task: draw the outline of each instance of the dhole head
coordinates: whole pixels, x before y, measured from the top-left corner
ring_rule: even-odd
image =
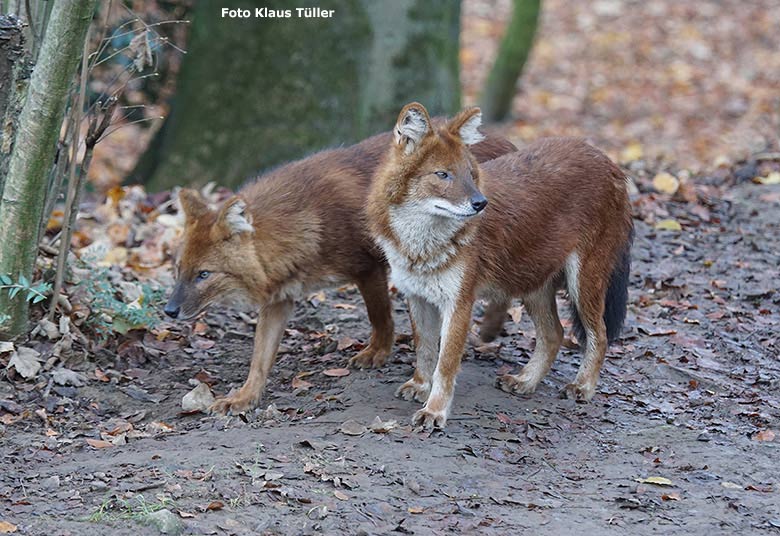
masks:
[[[476,144],[484,139],[478,128],[481,124],[481,112],[479,108],[471,108],[464,110],[438,130],[433,130],[429,114],[421,104],[415,102],[407,105],[401,110],[394,131],[395,146],[393,150],[393,176],[389,185],[392,204],[417,203],[420,209],[432,215],[459,220],[466,220],[480,213],[487,205],[488,201],[480,190],[480,171],[476,160],[468,149],[468,145]]]
[[[248,265],[254,258],[251,236],[254,231],[245,201],[238,196],[233,196],[217,211],[211,210],[197,191],[183,188],[179,194],[179,200],[185,215],[185,228],[182,245],[176,263],[176,283],[164,310],[169,317],[187,320],[195,317],[213,302],[231,292],[248,289],[244,279],[247,273],[257,274],[258,267]]]

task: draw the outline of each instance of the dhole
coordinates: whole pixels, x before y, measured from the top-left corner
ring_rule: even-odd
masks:
[[[365,224],[364,210],[371,177],[392,136],[386,132],[351,147],[324,151],[302,160],[279,167],[247,185],[217,210],[210,209],[198,193],[187,189],[181,190],[179,197],[186,219],[183,243],[177,262],[177,281],[164,311],[171,317],[186,320],[194,318],[210,304],[235,292],[243,293],[260,305],[253,354],[247,380],[235,394],[217,400],[211,409],[216,413],[239,412],[252,408],[258,402],[272,366],[295,298],[322,286],[355,282],[365,301],[372,330],[368,346],[350,360],[350,364],[362,367],[381,366],[391,351],[393,340],[393,323],[387,285],[386,264],[370,237]],[[502,138],[491,138],[472,149],[478,159],[490,159],[517,148]]]
[[[574,382],[565,387],[565,396],[588,401],[593,395],[609,339],[617,338],[625,316],[632,223],[624,173],[602,153],[581,139],[544,139],[479,166],[468,146],[479,142],[480,109],[465,110],[444,126],[435,130],[423,105],[411,103],[402,110],[394,130],[394,141],[373,182],[367,209],[371,230],[390,264],[392,281],[407,297],[415,328],[417,360],[413,377],[400,387],[396,395],[426,403],[413,417],[414,424],[428,428],[445,426],[476,297],[483,296],[489,303],[481,334],[488,341],[500,331],[511,298],[521,296],[536,329],[536,349],[521,374],[498,377],[498,385],[505,391],[531,394],[551,367],[564,333],[557,314],[555,292],[565,287],[574,307],[576,332],[584,347],[584,357]]]

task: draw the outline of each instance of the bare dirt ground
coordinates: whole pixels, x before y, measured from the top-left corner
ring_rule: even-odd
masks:
[[[3,422],[0,426],[0,518],[17,526],[21,534],[155,534],[160,530],[149,523],[149,514],[166,507],[187,534],[504,534],[526,530],[541,534],[748,534],[780,532],[780,428],[780,396],[778,256],[780,249],[780,187],[745,183],[732,187],[724,198],[708,200],[708,222],[691,222],[686,234],[656,231],[638,220],[628,324],[621,342],[610,349],[596,398],[587,405],[557,398],[559,391],[575,373],[580,353],[565,349],[536,395],[520,398],[494,388],[495,375],[520,367],[533,345],[533,328],[526,318],[509,322],[499,344],[470,349],[460,377],[452,417],[445,431],[428,434],[411,430],[408,420],[418,405],[393,398],[394,389],[413,372],[404,300],[395,298],[399,340],[390,363],[381,369],[328,377],[322,371],[339,369],[367,337],[369,327],[356,290],[333,290],[298,305],[260,410],[241,419],[180,413],[180,401],[196,377],[223,394],[246,377],[252,326],[234,309],[214,310],[181,342],[167,345],[148,335],[125,360],[106,353],[78,366],[88,380],[82,387],[0,382]],[[666,208],[679,219],[691,218],[684,203],[669,203]]]

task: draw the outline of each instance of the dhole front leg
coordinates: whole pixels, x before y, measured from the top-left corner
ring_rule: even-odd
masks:
[[[238,413],[251,409],[257,405],[271,369],[276,359],[277,350],[284,332],[285,327],[293,308],[293,300],[288,300],[265,305],[259,311],[254,344],[253,355],[248,376],[244,384],[236,393],[217,400],[210,408],[211,412],[219,414]]]
[[[394,338],[394,329],[392,315],[392,307],[388,291],[387,275],[384,269],[377,269],[368,276],[357,281],[357,285],[365,302],[372,329],[369,345],[349,360],[349,365],[360,368],[382,367],[391,352]]]
[[[454,393],[455,380],[460,367],[461,360],[464,350],[470,323],[472,300],[461,300],[451,314],[442,313],[441,339],[438,362],[433,374],[430,394],[424,407],[413,415],[413,423],[426,429],[443,428],[446,423]]]
[[[438,357],[441,326],[441,315],[436,307],[419,296],[410,296],[408,301],[415,339],[416,365],[413,377],[402,385],[396,392],[396,396],[408,400],[413,399],[425,404],[431,389],[431,384]]]

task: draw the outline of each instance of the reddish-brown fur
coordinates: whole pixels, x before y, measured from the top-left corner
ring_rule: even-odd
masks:
[[[249,184],[216,211],[209,209],[196,191],[181,190],[180,199],[186,215],[185,233],[178,263],[177,283],[165,311],[185,319],[193,318],[213,302],[235,291],[247,295],[261,306],[248,380],[238,392],[217,401],[211,410],[220,413],[243,411],[256,405],[275,359],[277,349],[295,298],[302,293],[332,284],[356,283],[365,300],[372,329],[369,345],[349,361],[356,366],[381,366],[391,351],[393,339],[393,325],[387,287],[386,264],[370,237],[364,219],[365,203],[373,172],[390,141],[390,134],[384,133],[347,148],[328,150],[278,168]],[[490,159],[517,148],[503,138],[493,137],[476,147],[475,152],[480,159]],[[199,274],[208,273],[207,277],[199,279]]]
[[[442,129],[428,128],[408,155],[405,137],[399,136],[377,172],[367,210],[372,231],[389,259],[394,283],[407,294],[421,344],[427,344],[424,357],[418,347],[418,364],[414,377],[399,389],[400,396],[425,402],[425,407],[415,414],[414,422],[428,427],[445,425],[476,296],[483,295],[490,300],[482,337],[491,339],[499,330],[512,297],[522,297],[537,330],[537,349],[522,374],[499,377],[499,386],[507,391],[532,392],[549,369],[562,341],[562,331],[555,306],[555,290],[566,282],[588,336],[585,344],[585,357],[576,380],[565,389],[567,395],[584,400],[592,398],[607,343],[603,316],[609,280],[629,242],[632,227],[625,175],[604,154],[581,140],[565,138],[542,139],[523,149],[476,166],[458,134],[464,121],[479,117],[476,109],[467,110]],[[439,216],[437,203],[445,201],[464,210],[474,187],[489,199],[485,211],[462,219]],[[415,102],[402,110],[396,130],[427,115],[423,107]],[[435,187],[436,170],[451,170],[451,177]],[[441,332],[428,333],[419,325],[425,323]],[[416,115],[409,120],[409,109]]]

